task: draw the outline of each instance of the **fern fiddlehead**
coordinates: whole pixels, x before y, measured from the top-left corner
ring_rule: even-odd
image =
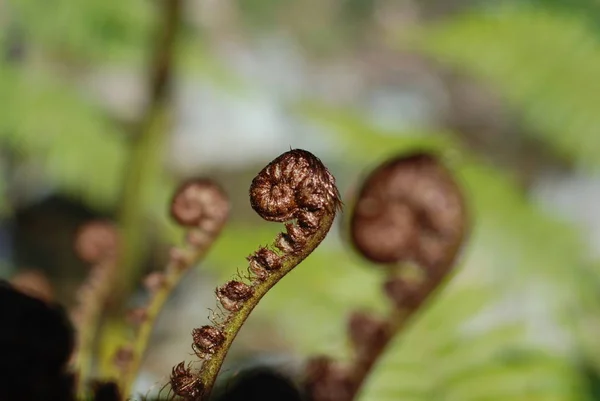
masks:
[[[305,384],[306,390],[313,401],[349,401],[355,399],[369,373],[394,336],[399,333],[409,319],[440,285],[452,268],[467,230],[465,203],[461,191],[451,175],[433,155],[417,153],[388,160],[372,171],[363,183],[349,221],[350,241],[359,254],[370,261],[387,268],[389,275],[382,288],[393,305],[388,318],[378,318],[367,312],[360,311],[352,313],[348,322],[348,333],[355,352],[350,364],[345,365],[323,356],[313,359],[307,364]]]
[[[189,401],[206,399],[210,393],[227,352],[241,327],[260,300],[276,283],[310,254],[324,239],[333,222],[341,203],[334,177],[317,157],[305,150],[295,149],[281,155],[266,166],[253,180],[250,189],[251,206],[264,220],[276,222],[285,222],[286,231],[278,235],[271,247],[262,247],[248,257],[248,277],[230,281],[216,289],[216,296],[226,313],[213,326],[205,326],[192,330],[193,350],[203,362],[201,367],[196,373],[182,362],[173,369],[170,381],[171,389],[175,395]]]

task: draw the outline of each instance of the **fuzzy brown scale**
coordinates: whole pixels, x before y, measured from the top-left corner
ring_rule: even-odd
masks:
[[[254,291],[252,287],[249,285],[239,281],[233,280],[216,289],[216,296],[226,310],[234,312],[239,310],[245,301],[246,301],[252,296]]]
[[[198,227],[207,232],[217,231],[223,223],[229,211],[229,203],[227,197],[224,192],[217,184],[210,180],[201,178],[196,178],[183,183],[177,190],[172,200],[170,212],[173,219],[183,226],[188,227]]]
[[[263,280],[267,278],[271,271],[274,271],[280,269],[282,265],[282,258],[273,251],[263,247],[262,247],[253,254],[247,257],[249,264],[249,269],[259,280]]]
[[[390,330],[389,322],[373,316],[372,313],[362,312],[353,312],[348,319],[348,330],[350,339],[360,359],[364,355],[369,355],[372,351],[380,348],[386,344]]]
[[[462,242],[466,229],[466,213],[462,194],[451,175],[438,161],[434,156],[422,153],[416,153],[411,155],[395,158],[383,164],[372,172],[363,183],[350,222],[351,240],[355,248],[365,257],[376,263],[390,264],[405,261],[413,261],[432,272],[449,266],[454,258]]]
[[[206,325],[199,328],[195,328],[192,332],[193,342],[193,348],[197,356],[201,359],[207,355],[213,354],[217,348],[221,346],[225,340],[225,337],[221,331],[215,327]]]
[[[176,395],[182,397],[187,400],[192,401],[200,400],[204,392],[204,387],[202,383],[191,371],[191,369],[186,367],[184,362],[181,362],[173,368],[170,378],[170,384],[173,391]]]
[[[310,401],[351,401],[353,396],[353,389],[354,385],[351,374],[347,368],[325,356],[320,356],[312,359],[308,362],[305,369],[306,375],[304,379],[305,390],[310,396]]]
[[[423,303],[424,299],[428,294],[426,293],[427,287],[425,287],[420,283],[412,282],[400,277],[391,277],[384,283],[383,288],[384,292],[387,296],[394,304],[396,308],[401,309],[415,310]]]

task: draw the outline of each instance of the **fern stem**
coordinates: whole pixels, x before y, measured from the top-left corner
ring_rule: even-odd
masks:
[[[222,365],[230,347],[240,330],[252,311],[267,292],[288,273],[304,260],[322,241],[326,236],[335,218],[335,214],[326,214],[322,220],[322,224],[300,253],[289,257],[282,263],[282,267],[264,280],[254,285],[254,294],[249,300],[245,302],[240,310],[231,316],[225,323],[222,331],[225,336],[225,341],[208,360],[204,362],[200,374],[200,378],[205,388],[204,399],[208,399]]]
[[[394,308],[390,313],[384,323],[388,328],[384,337],[379,341],[375,347],[370,348],[370,352],[366,355],[360,355],[355,358],[351,364],[349,370],[352,383],[349,400],[357,399],[357,397],[368,377],[390,344],[406,327],[411,321],[416,312],[424,309],[425,304],[432,301],[432,293],[441,289],[444,276],[440,275],[425,281],[419,291],[420,298],[420,302],[411,307],[403,308]]]

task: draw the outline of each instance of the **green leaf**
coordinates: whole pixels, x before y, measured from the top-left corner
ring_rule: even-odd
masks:
[[[437,61],[481,80],[491,87],[506,100],[530,128],[527,132],[549,144],[560,156],[580,163],[588,167],[600,167],[597,155],[600,151],[600,121],[596,107],[600,99],[600,38],[595,27],[576,13],[559,12],[541,7],[509,6],[493,8],[489,11],[470,12],[435,24],[427,25],[411,36],[410,47],[435,57]]]
[[[51,52],[70,58],[75,56],[90,59],[109,59],[114,60],[133,53],[139,54],[140,49],[145,49],[150,44],[149,35],[157,10],[152,3],[141,0],[115,1],[93,0],[80,1],[60,0],[45,1],[41,0],[9,0],[10,11],[19,28],[23,31],[30,42],[46,52]]]
[[[89,102],[67,90],[59,83],[53,81],[42,75],[25,70],[17,71],[7,68],[0,68],[0,101],[5,106],[0,111],[0,139],[21,156],[43,167],[43,173],[64,191],[75,197],[80,197],[93,206],[104,209],[115,203],[121,183],[120,179],[124,166],[127,149],[126,134],[118,130]]]

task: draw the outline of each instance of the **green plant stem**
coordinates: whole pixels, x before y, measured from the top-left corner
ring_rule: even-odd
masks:
[[[233,342],[242,326],[264,295],[280,280],[295,267],[299,264],[320,244],[327,234],[335,218],[335,212],[325,214],[319,228],[307,243],[302,252],[297,255],[287,257],[279,270],[273,271],[271,275],[262,282],[254,286],[254,295],[246,302],[245,302],[240,310],[230,315],[224,324],[222,331],[225,337],[225,341],[222,346],[218,348],[211,358],[205,361],[200,372],[200,377],[205,388],[202,400],[208,399],[225,358]]]
[[[101,371],[104,376],[114,377],[116,373],[112,360],[116,347],[108,336],[113,331],[122,332],[127,326],[123,324],[123,309],[126,300],[139,277],[140,268],[144,253],[144,218],[147,211],[147,201],[152,195],[156,183],[160,178],[160,169],[166,133],[170,127],[171,115],[169,96],[172,83],[173,62],[177,33],[181,16],[182,0],[162,0],[160,12],[162,22],[157,32],[156,46],[151,58],[148,85],[149,99],[146,109],[137,129],[132,138],[130,149],[130,156],[122,185],[121,208],[119,212],[119,224],[122,231],[122,256],[119,262],[120,280],[115,281],[110,303],[107,308],[107,321],[101,333]]]
[[[152,296],[150,303],[147,307],[144,319],[140,326],[133,342],[133,352],[131,360],[123,378],[122,383],[123,394],[127,395],[131,393],[131,390],[140,368],[157,318],[164,305],[173,289],[177,287],[188,271],[202,259],[210,248],[217,235],[214,235],[210,241],[208,241],[199,248],[194,248],[190,261],[186,266],[181,266],[172,258],[165,270],[166,273],[164,285]]]
[[[142,230],[148,191],[152,191],[159,176],[162,150],[164,149],[164,138],[169,126],[169,98],[172,81],[173,62],[177,33],[181,14],[182,0],[162,0],[161,14],[164,19],[158,32],[156,47],[152,56],[149,80],[149,102],[140,123],[138,132],[133,138],[131,144],[131,156],[125,174],[122,190],[122,207],[119,218],[120,224],[123,231],[124,251],[120,268],[122,276],[117,284],[115,297],[117,305],[121,305],[133,286],[137,282],[140,263],[143,253],[143,243]]]
[[[364,383],[373,369],[394,338],[401,333],[412,320],[412,318],[416,312],[422,310],[425,304],[431,301],[431,293],[441,290],[442,282],[447,281],[443,275],[438,277],[432,277],[424,283],[421,295],[423,303],[413,308],[395,308],[391,311],[386,320],[389,328],[385,336],[380,343],[378,347],[372,349],[368,356],[364,358],[356,358],[350,368],[352,380],[352,394],[349,400],[354,400],[362,388]]]

